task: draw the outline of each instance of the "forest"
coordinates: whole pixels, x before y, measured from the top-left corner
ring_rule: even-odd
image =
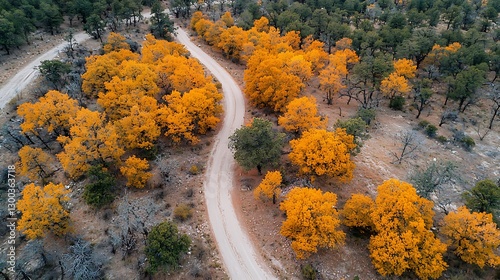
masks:
[[[175,42],[175,23],[188,29],[199,44],[230,67],[250,105],[244,125],[229,137],[229,147],[238,165],[240,183],[248,178],[251,201],[242,197],[242,208],[259,209],[262,231],[274,236],[257,242],[261,247],[284,245],[274,256],[286,269],[271,265],[279,279],[387,279],[497,279],[500,275],[500,176],[498,172],[500,131],[500,34],[498,1],[455,0],[365,1],[356,0],[284,1],[212,1],[171,0],[167,3],[155,1],[97,1],[0,1],[0,45],[5,53],[30,44],[36,30],[44,30],[46,35],[67,32],[64,59],[43,61],[39,68],[41,80],[31,96],[8,104],[11,115],[2,119],[2,156],[11,163],[1,177],[7,187],[9,170],[17,170],[19,194],[17,227],[24,245],[15,275],[9,274],[4,258],[0,263],[0,274],[7,279],[62,277],[73,279],[110,279],[123,263],[140,278],[192,278],[217,279],[227,277],[218,257],[207,252],[217,249],[209,228],[199,232],[207,223],[202,200],[202,176],[212,142],[224,116],[222,86],[184,46]],[[336,275],[327,268],[338,251],[357,243],[353,253],[371,266]],[[385,147],[383,138],[394,141],[380,158],[394,171],[368,177],[366,160],[374,158],[373,146]],[[81,28],[99,42],[101,48],[97,53],[73,42],[71,35]],[[92,234],[76,227],[86,222],[105,223],[94,228]],[[385,127],[388,119],[404,123],[402,131]],[[49,253],[50,244],[65,244],[64,253]],[[145,35],[141,42],[130,39],[133,32]],[[145,6],[152,12],[148,20],[141,15]],[[2,197],[7,197],[7,188],[1,187]],[[460,156],[458,161],[444,153]],[[3,219],[9,216],[2,208]]]

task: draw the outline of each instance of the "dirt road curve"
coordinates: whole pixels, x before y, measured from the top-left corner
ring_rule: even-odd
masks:
[[[63,42],[50,50],[34,59],[32,62],[22,69],[3,86],[0,90],[0,109],[3,109],[7,103],[16,96],[18,92],[19,92],[35,79],[39,72],[34,68],[40,65],[41,61],[46,60],[51,60],[55,58],[61,50],[62,51],[67,44],[67,42]],[[89,35],[83,32],[81,32],[74,35],[76,42],[80,43],[90,38]]]
[[[246,233],[242,230],[234,209],[231,197],[231,191],[233,187],[233,168],[234,161],[228,146],[228,137],[243,124],[245,108],[243,96],[240,89],[229,73],[212,58],[191,42],[185,31],[179,28],[177,38],[190,52],[192,56],[200,60],[222,85],[224,93],[225,116],[222,127],[215,141],[208,165],[204,187],[206,203],[212,229],[225,265],[231,279],[250,279],[254,280],[267,279],[276,279],[267,267],[260,266],[264,263],[257,254]]]

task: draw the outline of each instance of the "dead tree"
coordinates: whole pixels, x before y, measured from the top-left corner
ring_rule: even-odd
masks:
[[[419,147],[419,142],[417,138],[417,134],[412,130],[406,130],[401,132],[399,138],[398,136],[401,146],[401,148],[396,152],[392,152],[391,154],[397,159],[391,163],[396,163],[401,164],[403,160],[404,160],[414,155],[414,154],[417,150]]]
[[[490,119],[488,128],[491,130],[495,119],[497,117],[500,110],[500,86],[497,82],[497,84],[492,83],[491,86],[492,90],[491,91],[488,95],[488,97],[493,103],[491,110],[492,111],[492,115]]]
[[[86,279],[84,280],[102,279],[103,274],[102,267],[102,261],[96,258],[94,254],[90,243],[82,239],[77,238],[72,246],[70,246],[70,251],[68,254],[64,254],[63,257],[62,262],[64,270],[69,276],[72,276],[71,279]]]

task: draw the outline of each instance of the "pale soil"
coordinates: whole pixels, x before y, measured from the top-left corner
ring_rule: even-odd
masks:
[[[389,178],[408,180],[411,173],[417,168],[424,168],[433,160],[452,161],[457,164],[463,181],[455,184],[441,196],[452,200],[451,210],[461,204],[460,195],[464,190],[469,189],[479,180],[487,178],[498,178],[500,174],[500,125],[497,119],[492,130],[482,142],[469,121],[463,125],[458,123],[444,124],[436,132],[452,140],[451,126],[463,130],[476,141],[476,146],[471,153],[451,143],[442,144],[436,140],[428,138],[421,130],[417,132],[421,145],[415,157],[407,160],[400,165],[391,163],[396,159],[390,153],[399,151],[400,147],[397,137],[403,130],[416,128],[419,121],[426,120],[437,126],[441,115],[444,110],[441,106],[444,100],[436,94],[432,107],[425,110],[417,121],[415,118],[416,112],[409,111],[405,112],[393,111],[387,107],[387,101],[382,101],[381,106],[376,108],[377,116],[369,131],[370,138],[364,141],[360,153],[353,158],[356,165],[353,181],[345,184],[340,184],[326,178],[320,178],[313,185],[325,191],[332,191],[338,195],[337,209],[341,209],[346,200],[354,193],[362,193],[375,197],[376,187]],[[307,260],[297,260],[290,246],[290,242],[278,233],[284,217],[277,204],[266,203],[255,200],[251,191],[259,184],[263,177],[258,175],[256,170],[245,172],[236,167],[235,181],[241,183],[233,189],[235,205],[240,205],[238,214],[245,222],[247,231],[251,236],[264,257],[280,279],[301,279],[300,266],[309,263],[318,269],[321,279],[353,279],[355,275],[363,279],[384,279],[373,268],[367,247],[369,239],[342,227],[347,234],[346,244],[333,250],[321,249]],[[348,106],[346,98],[334,100],[334,104],[330,106],[323,102],[322,92],[317,89],[317,81],[311,81],[304,94],[315,96],[320,114],[329,118],[329,129],[339,120],[354,116],[359,105],[353,100]],[[227,68],[243,89],[243,72],[246,67],[231,62],[225,58],[220,51],[215,50],[198,38],[198,45]],[[481,115],[489,117],[488,105],[470,107],[462,117],[467,119]],[[276,116],[263,114],[263,111],[247,106],[246,121],[255,116],[264,116],[276,122]],[[473,268],[453,261],[453,265],[459,265],[462,274],[477,279],[478,275],[472,274]],[[284,180],[293,180],[295,167],[291,166],[285,156],[283,159],[284,169],[289,171]],[[479,277],[486,280],[492,277],[492,269],[487,269],[487,274]],[[436,209],[436,225],[442,219],[443,213]],[[457,267],[443,274],[443,278],[449,278],[451,272],[457,273]],[[283,193],[292,186],[289,182]],[[450,103],[449,107],[454,108],[456,104]]]
[[[205,136],[201,137],[200,142],[197,146],[182,145],[173,147],[164,145],[165,140],[160,140],[158,154],[163,156],[161,162],[150,161],[153,174],[158,174],[158,164],[167,164],[172,166],[172,179],[168,182],[156,175],[150,182],[149,186],[142,190],[131,190],[126,188],[123,182],[119,182],[115,200],[108,209],[95,210],[87,206],[82,198],[83,188],[89,182],[86,180],[75,183],[67,179],[60,173],[54,177],[55,183],[60,182],[70,187],[71,191],[71,216],[73,223],[73,235],[82,237],[93,244],[98,257],[103,260],[104,267],[107,279],[142,279],[140,269],[144,268],[144,240],[141,234],[137,233],[137,247],[131,255],[123,258],[120,251],[112,253],[109,236],[113,232],[120,235],[120,227],[117,214],[118,208],[127,193],[129,201],[144,202],[140,209],[142,211],[154,204],[156,212],[146,223],[149,227],[166,220],[173,220],[178,226],[180,231],[189,235],[193,242],[189,252],[184,258],[180,269],[170,274],[159,273],[152,279],[191,279],[198,277],[209,279],[227,279],[226,273],[221,261],[208,221],[203,191],[204,170],[211,150],[212,142],[216,132],[210,132]],[[16,105],[28,101],[34,101],[30,93],[40,87],[40,77],[22,91],[27,93],[22,94],[16,98],[15,102],[1,111],[0,125],[10,120]],[[23,49],[25,53],[21,51],[13,53],[20,58],[3,64],[9,71],[0,72],[5,79],[12,76],[32,59],[27,53],[34,44]],[[59,256],[67,251],[69,239],[63,239],[48,235],[44,242],[46,250]],[[173,217],[173,208],[182,203],[187,204],[192,207],[193,217],[184,222],[179,221]],[[147,25],[141,25],[140,30],[136,28],[130,28],[130,32],[122,32],[127,36],[141,44]],[[2,148],[0,158],[7,165],[15,163],[17,156]],[[48,45],[40,44],[37,49],[41,53],[50,49],[55,45],[59,44],[62,37],[58,35],[48,41],[55,41]],[[100,46],[100,42],[92,39],[83,43],[88,49],[97,50]],[[200,173],[196,175],[189,174],[190,168],[194,165],[200,166]],[[17,248],[22,252],[23,244]],[[5,56],[1,59],[9,60]]]

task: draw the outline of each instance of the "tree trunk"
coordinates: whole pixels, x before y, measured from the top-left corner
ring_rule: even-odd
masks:
[[[261,175],[262,175],[262,167],[259,163],[257,166],[258,174]]]
[[[489,127],[487,128],[492,129],[492,126],[495,118],[498,113],[499,109],[500,109],[500,105],[498,105],[494,110],[491,120],[490,118]]]

